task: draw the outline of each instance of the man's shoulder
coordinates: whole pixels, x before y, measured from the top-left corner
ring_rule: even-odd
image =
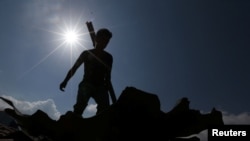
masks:
[[[95,49],[87,49],[83,51],[81,52],[83,53],[88,53],[93,51]]]
[[[93,50],[93,49],[89,49],[82,51],[82,53],[80,54],[85,55],[89,54],[94,51]]]
[[[84,50],[82,53],[82,55],[87,56],[85,55],[91,54],[95,54],[96,52],[96,50],[94,49],[87,49],[89,50]],[[113,59],[112,58],[114,57],[111,55],[112,54],[108,52],[104,50],[102,52],[104,53],[102,53],[105,57]]]
[[[86,60],[89,55],[90,51],[91,50],[85,50],[83,51],[82,51],[79,57],[79,59],[81,59]]]
[[[106,59],[110,60],[111,62],[113,60],[113,56],[109,53],[110,52],[104,51]]]
[[[111,53],[108,52],[104,50],[104,53],[108,56],[112,57]]]

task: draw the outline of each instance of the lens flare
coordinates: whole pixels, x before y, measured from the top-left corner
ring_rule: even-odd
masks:
[[[79,35],[76,31],[72,30],[70,30],[66,31],[63,35],[64,39],[64,41],[72,46],[80,41],[80,33]]]

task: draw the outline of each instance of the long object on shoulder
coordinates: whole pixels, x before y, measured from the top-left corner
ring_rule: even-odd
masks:
[[[94,28],[92,22],[90,21],[91,22],[86,22],[87,27],[92,41],[94,48],[95,46],[95,36],[96,36]],[[108,87],[108,91],[109,91],[111,97],[112,103],[115,103],[117,101],[114,91],[112,84],[111,83]]]
[[[91,22],[86,22],[87,27],[92,41],[94,48],[95,46],[95,32],[92,22],[90,21]]]

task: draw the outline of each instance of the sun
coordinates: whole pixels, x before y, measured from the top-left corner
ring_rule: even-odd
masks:
[[[82,42],[83,37],[84,33],[83,35],[83,29],[79,27],[79,25],[77,24],[73,25],[65,24],[65,26],[63,27],[61,27],[61,33],[59,33],[59,34],[61,38],[61,40],[63,44],[64,45],[68,47],[71,47],[82,46],[81,42]]]
[[[64,42],[70,45],[71,46],[72,46],[79,43],[81,39],[80,38],[81,35],[76,31],[72,29],[70,29],[66,30],[63,34],[63,38]]]
[[[85,39],[86,34],[86,30],[84,27],[84,23],[80,18],[76,20],[63,20],[60,25],[59,23],[57,26],[57,30],[55,31],[49,31],[52,32],[55,36],[56,40],[54,41],[57,41],[59,45],[57,46],[59,47],[63,47],[73,49],[73,48],[75,49],[80,47],[84,47],[85,48],[83,45],[83,43]]]
[[[83,20],[82,22],[82,16],[78,16],[80,17],[76,19],[68,18],[70,19],[64,19],[53,26],[53,30],[40,28],[42,29],[41,30],[45,31],[51,34],[52,41],[54,42],[53,45],[55,45],[53,49],[36,63],[21,75],[18,79],[20,79],[29,73],[38,66],[45,61],[51,56],[55,54],[58,50],[63,49],[63,53],[69,53],[71,61],[72,63],[73,58],[77,57],[82,50],[84,50],[88,49],[85,45],[85,43],[89,41],[86,40],[86,35],[90,35],[89,34],[84,27],[85,25]]]

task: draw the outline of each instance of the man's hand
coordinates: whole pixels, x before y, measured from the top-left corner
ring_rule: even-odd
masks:
[[[60,90],[63,91],[64,91],[65,88],[67,84],[67,82],[63,81],[60,85]]]

